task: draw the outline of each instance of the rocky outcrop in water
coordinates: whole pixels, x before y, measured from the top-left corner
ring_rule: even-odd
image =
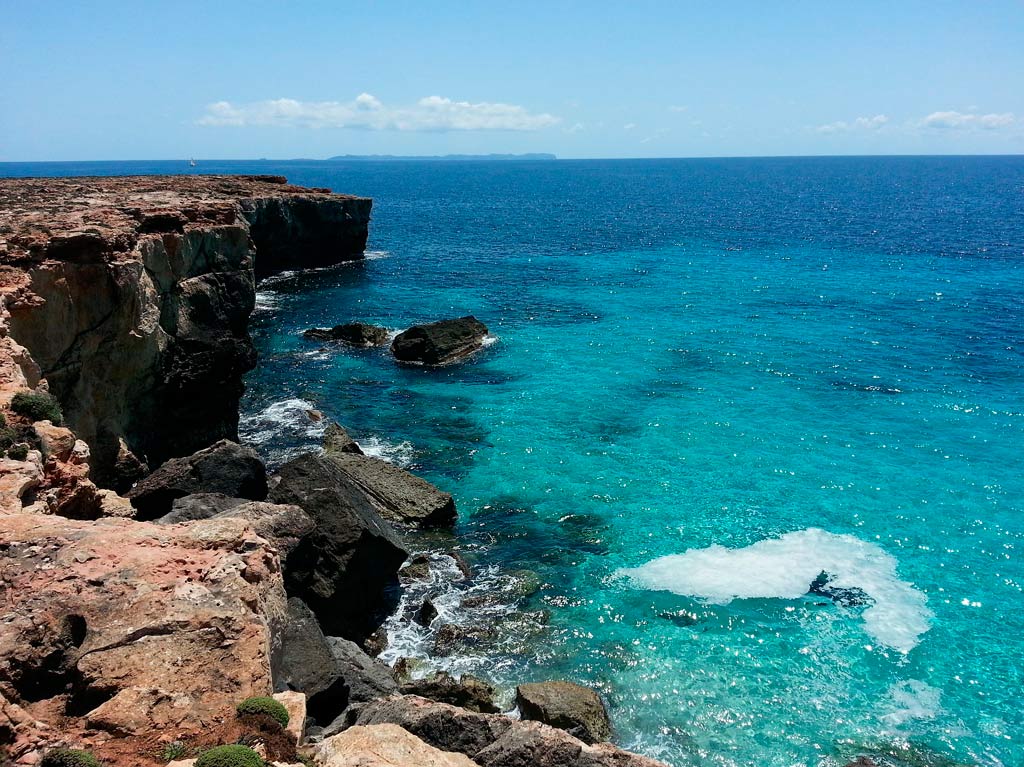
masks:
[[[223,438],[236,439],[242,376],[256,361],[247,326],[254,304],[256,276],[284,269],[329,265],[360,257],[365,246],[371,200],[287,185],[282,177],[254,176],[143,177],[46,179],[0,179],[0,303],[9,335],[0,356],[16,362],[29,388],[44,378],[63,407],[68,425],[91,448],[94,479],[101,485],[128,489],[115,465],[124,466],[127,452],[155,467],[170,457],[185,455]]]
[[[328,341],[338,341],[354,347],[368,347],[381,346],[387,343],[390,331],[382,327],[359,322],[333,326],[332,328],[313,328],[306,330],[303,334],[305,338]]]
[[[586,687],[565,681],[551,681],[519,685],[516,691],[516,701],[523,719],[537,721],[565,730],[586,743],[606,741],[611,737],[611,727],[605,706],[596,692]]]
[[[489,329],[472,315],[460,318],[445,320],[427,324],[413,326],[398,334],[390,347],[394,356],[398,361],[434,365],[443,365],[463,359],[481,348]]]

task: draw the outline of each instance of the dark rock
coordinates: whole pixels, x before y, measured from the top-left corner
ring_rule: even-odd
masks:
[[[431,571],[429,557],[425,554],[416,554],[399,572],[399,578],[403,581],[416,581],[429,580]]]
[[[125,493],[129,489],[149,472],[149,467],[129,449],[123,439],[119,439],[117,454],[108,476],[108,483],[112,489],[121,494]]]
[[[221,493],[195,493],[173,500],[171,512],[154,520],[157,524],[173,524],[210,518],[222,512],[247,502],[246,499],[230,497]]]
[[[300,600],[291,597],[288,604],[288,621],[283,631],[281,652],[275,657],[272,668],[275,690],[299,690],[307,695],[307,714],[319,724],[326,725],[333,721],[351,704],[365,702],[396,693],[398,686],[389,668],[368,656],[353,643],[337,637],[325,637],[312,611]]]
[[[314,532],[315,525],[311,517],[299,506],[264,502],[245,502],[229,508],[215,515],[214,518],[233,518],[247,521],[256,533],[270,542],[277,550],[281,558],[282,566],[285,575],[289,570],[292,553],[296,551],[307,536]]]
[[[270,500],[276,503],[299,505],[313,520],[317,528],[302,541],[286,562],[285,582],[288,593],[306,602],[328,632],[361,641],[377,629],[395,600],[387,597],[386,590],[397,582],[397,571],[407,556],[394,533],[331,458],[306,453],[281,467],[275,486],[270,491]]]
[[[471,579],[472,575],[472,571],[470,565],[462,555],[455,551],[445,552],[445,555],[453,559],[457,567],[466,579]]]
[[[332,423],[327,426],[324,437],[323,442],[324,451],[328,456],[332,456],[343,453],[349,453],[362,454],[363,452],[356,442],[350,436],[345,429],[336,423]]]
[[[389,637],[385,627],[380,627],[363,641],[363,648],[368,655],[375,658],[385,651],[389,645]]]
[[[874,604],[874,600],[860,588],[844,588],[831,585],[833,575],[822,571],[810,585],[808,592],[814,594],[826,597],[843,607],[851,607],[868,606]]]
[[[464,626],[453,624],[445,624],[437,630],[434,640],[433,653],[437,655],[450,655],[460,648],[473,647],[496,637],[497,633],[495,628],[488,626]]]
[[[327,642],[336,666],[349,689],[349,704],[364,703],[392,695],[398,691],[398,686],[393,673],[389,667],[368,655],[354,643],[339,637],[327,637]]]
[[[587,745],[565,732],[540,723],[527,721],[517,722],[509,728],[493,743],[473,756],[473,761],[482,767],[666,767],[663,763],[622,750],[608,743]]]
[[[489,329],[472,315],[457,319],[449,319],[423,325],[413,326],[399,334],[392,343],[391,350],[396,359],[406,362],[415,362],[432,365],[446,364],[463,358],[480,349]]]
[[[519,685],[516,691],[516,700],[523,719],[537,721],[565,730],[586,743],[606,741],[610,738],[611,728],[607,712],[598,694],[592,689],[566,681],[552,681]]]
[[[427,627],[436,619],[438,612],[434,604],[429,598],[426,597],[416,612],[414,618],[415,622],[422,626]]]
[[[213,445],[189,456],[169,460],[126,493],[135,509],[139,520],[151,520],[171,512],[174,500],[196,493],[219,493],[227,496],[252,500],[265,500],[267,493],[266,470],[253,449],[223,439]]]
[[[391,522],[422,527],[446,526],[452,524],[457,516],[452,496],[411,473],[380,459],[354,453],[335,453],[328,456],[354,485],[359,488],[381,516]]]
[[[352,346],[363,347],[381,346],[387,343],[389,334],[388,330],[382,327],[359,322],[333,326],[332,328],[312,328],[304,332],[304,337],[318,340],[339,341]]]
[[[479,713],[499,713],[500,709],[493,703],[494,688],[485,682],[469,675],[463,675],[458,681],[445,672],[439,671],[430,677],[409,681],[401,685],[400,691],[404,694],[414,695],[431,700],[456,706]]]
[[[496,740],[512,726],[512,720],[502,715],[476,713],[450,705],[411,695],[404,695],[375,701],[361,707],[348,721],[348,725],[396,724],[431,745],[444,751],[463,753],[471,758]]]

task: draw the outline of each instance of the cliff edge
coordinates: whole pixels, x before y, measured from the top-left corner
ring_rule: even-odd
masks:
[[[255,304],[255,279],[287,269],[328,266],[361,258],[366,243],[372,200],[291,185],[278,176],[140,176],[120,177],[0,179],[0,406],[6,406],[17,389],[47,385],[62,407],[66,423],[91,450],[91,475],[96,484],[123,492],[144,470],[175,456],[188,454],[221,438],[236,439],[243,375],[255,365],[255,356],[247,322]]]

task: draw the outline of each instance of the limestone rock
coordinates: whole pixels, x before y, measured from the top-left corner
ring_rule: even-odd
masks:
[[[523,719],[538,721],[567,731],[585,742],[591,743],[609,740],[611,729],[607,712],[598,694],[592,689],[566,681],[550,681],[520,685],[516,691],[516,700]]]
[[[300,692],[286,691],[273,694],[273,698],[282,704],[288,712],[289,720],[286,731],[294,737],[296,744],[301,744],[305,736],[305,723],[307,714],[306,695]]]
[[[464,675],[457,680],[447,673],[440,670],[431,676],[406,682],[400,688],[402,695],[414,695],[431,700],[461,707],[467,710],[482,713],[499,713],[500,709],[494,703],[494,688],[489,684],[470,675]]]
[[[500,738],[475,755],[474,759],[480,767],[666,767],[663,763],[625,751],[607,743],[588,745],[561,730],[533,721],[517,723],[505,731]]]
[[[429,324],[413,326],[399,334],[392,343],[391,350],[397,360],[405,362],[413,362],[431,365],[447,364],[464,358],[481,348],[489,329],[472,315],[457,319],[443,320]]]
[[[312,328],[304,332],[304,337],[312,339],[330,341],[339,341],[352,346],[361,347],[368,347],[381,346],[387,343],[389,335],[387,328],[360,322],[355,322],[335,326],[331,328]]]
[[[441,491],[430,483],[397,466],[377,458],[347,452],[328,455],[354,485],[358,487],[381,516],[391,522],[422,527],[444,526],[453,524],[456,518],[455,504],[451,494]]]
[[[170,513],[174,500],[195,493],[220,493],[227,496],[260,501],[267,496],[266,470],[253,449],[223,439],[213,445],[184,458],[171,459],[138,483],[126,495],[137,510],[139,519],[152,520]]]
[[[360,641],[374,631],[382,620],[387,609],[385,589],[396,582],[396,573],[407,555],[393,532],[331,459],[307,453],[282,466],[269,498],[273,503],[299,505],[313,520],[316,527],[287,559],[286,582],[289,594],[300,598],[312,609],[327,632]]]
[[[208,520],[180,526],[163,526],[117,519],[88,522],[41,515],[0,516],[0,565],[7,583],[0,636],[0,694],[45,721],[57,714],[64,735],[75,734],[81,716],[91,724],[117,734],[173,730],[174,734],[203,733],[212,723],[233,719],[237,701],[271,691],[270,658],[286,609],[279,559],[244,519]]]
[[[432,747],[400,727],[390,724],[354,727],[342,733],[328,738],[317,748],[315,760],[320,767],[477,767],[473,761],[461,754],[445,752]]]
[[[336,423],[330,423],[326,429],[323,441],[324,452],[329,456],[334,456],[340,453],[348,453],[363,454],[363,452],[355,440],[352,439],[343,427]]]

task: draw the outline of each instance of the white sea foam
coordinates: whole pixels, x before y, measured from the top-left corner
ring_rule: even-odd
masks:
[[[482,346],[487,347],[492,345],[500,340],[498,336],[490,334],[487,334],[482,340]]]
[[[356,441],[364,454],[384,460],[404,468],[413,465],[415,457],[415,449],[411,442],[407,441],[397,442],[392,442],[376,435],[372,435],[364,439]]]
[[[364,252],[364,260],[378,260],[390,257],[390,252],[385,250],[372,250]]]
[[[292,398],[274,403],[258,413],[242,415],[239,424],[239,434],[243,441],[258,448],[273,462],[281,462],[302,451],[319,447],[329,421],[317,413],[314,403],[300,398]],[[286,449],[280,445],[292,445]]]
[[[838,535],[820,529],[810,528],[759,542],[743,548],[731,549],[718,545],[658,558],[639,567],[620,569],[615,575],[627,577],[635,586],[703,598],[723,605],[736,598],[763,598],[796,599],[806,594],[811,583],[824,571],[831,576],[829,587],[841,589],[861,589],[874,602],[861,613],[865,629],[877,642],[904,653],[913,649],[930,626],[932,612],[927,608],[925,595],[896,576],[897,560],[880,547],[849,535]]]
[[[884,722],[893,727],[898,727],[908,721],[916,719],[933,719],[940,711],[941,691],[920,680],[912,679],[893,685],[889,690],[889,702],[888,711],[879,718]]]
[[[275,310],[280,306],[281,295],[271,290],[258,290],[255,295],[255,304],[254,311],[259,312],[263,312]]]

